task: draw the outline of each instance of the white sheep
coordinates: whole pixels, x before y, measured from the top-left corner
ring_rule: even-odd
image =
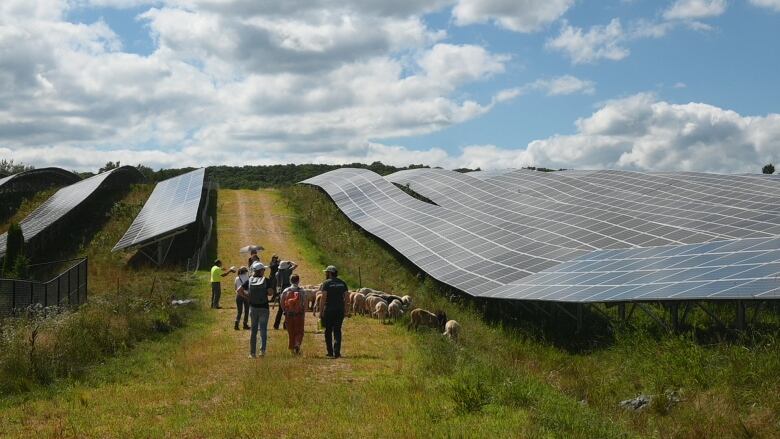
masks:
[[[386,302],[382,300],[378,301],[375,306],[375,310],[373,316],[379,319],[384,324],[388,314],[388,306]]]
[[[401,317],[403,313],[402,306],[401,302],[397,300],[393,300],[388,307],[388,312],[390,319],[395,320]]]
[[[458,340],[461,329],[461,327],[457,321],[453,320],[449,320],[445,325],[445,330],[443,334],[445,336],[452,340],[457,342]]]
[[[364,309],[365,304],[364,303],[366,299],[364,294],[360,293],[356,293],[352,299],[352,312],[356,315],[361,314],[365,314],[365,307]]]
[[[411,296],[407,295],[404,295],[402,298],[402,303],[404,308],[407,309],[411,308],[412,304],[412,300]]]

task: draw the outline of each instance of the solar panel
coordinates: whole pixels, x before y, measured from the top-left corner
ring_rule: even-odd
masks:
[[[29,241],[77,207],[85,201],[103,186],[117,173],[129,173],[139,180],[143,177],[134,167],[125,166],[107,171],[65,187],[59,190],[20,222],[25,241]],[[7,234],[2,234],[0,238],[0,256],[4,255],[6,250]]]
[[[112,251],[116,251],[133,247],[142,246],[170,236],[184,230],[188,226],[197,220],[199,206],[201,200],[206,168],[201,168],[158,183],[143,208],[123,236],[114,247]]]
[[[674,300],[780,299],[780,238],[755,238],[690,245],[653,247],[649,249],[603,250],[593,252],[485,293],[486,297],[521,300],[537,300],[586,303],[595,302]]]
[[[683,184],[689,176],[628,173],[612,175],[613,186],[606,185],[604,171],[567,172],[554,176],[534,171],[535,196],[506,190],[501,181],[530,180],[531,171],[519,171],[483,181],[465,174],[433,169],[404,170],[383,179],[370,171],[343,169],[327,173],[303,182],[321,186],[352,221],[382,239],[436,279],[476,296],[510,299],[582,302],[772,298],[779,298],[780,246],[777,216],[762,199],[751,206],[729,207],[731,194],[717,195],[728,184],[728,178],[694,175],[685,190],[678,193],[665,189],[672,182]],[[771,186],[760,189],[760,184],[777,184],[771,180],[748,181],[753,177],[742,177],[736,184],[747,193],[767,191],[772,198]],[[387,181],[406,185],[437,204],[430,204],[412,198]],[[701,203],[686,199],[695,193],[713,195]],[[651,205],[643,209],[635,200]]]
[[[17,186],[21,185],[37,187],[43,187],[58,184],[69,184],[74,183],[80,180],[79,176],[69,171],[59,168],[51,167],[39,168],[21,172],[0,178],[0,192],[9,191],[13,192]]]
[[[423,202],[409,196],[380,176],[370,171],[354,169],[339,169],[302,182],[318,186],[325,190],[347,217],[364,229],[383,240],[436,279],[474,295],[555,265],[564,260],[582,254],[584,250],[567,248],[561,245],[551,244],[504,230],[498,225],[490,224],[472,215]],[[502,236],[512,236],[512,241],[501,241]]]

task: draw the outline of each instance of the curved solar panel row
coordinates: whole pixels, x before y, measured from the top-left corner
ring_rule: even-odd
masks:
[[[495,236],[503,236],[501,226],[488,224],[462,212],[433,205],[414,199],[372,171],[345,168],[329,172],[307,180],[302,183],[319,186],[327,192],[342,211],[356,224],[384,241],[436,279],[474,295],[478,295],[489,290],[558,264],[584,252],[538,241],[518,235],[514,241],[501,243],[493,240]],[[555,259],[543,255],[556,255]]]
[[[616,175],[605,181],[601,171],[577,177],[530,171],[518,171],[485,181],[496,190],[514,188],[517,195],[527,195],[585,208],[597,208],[634,217],[639,219],[714,235],[721,239],[757,237],[771,237],[780,234],[780,212],[769,205],[749,205],[752,194],[744,193],[741,199],[737,198],[719,204],[680,199],[673,196],[674,191],[682,192],[688,186],[682,181],[664,194],[650,189],[644,194],[623,189],[623,175],[640,173],[624,173]],[[720,190],[716,187],[710,187],[707,191],[715,193]],[[644,174],[648,180],[655,178],[652,174]],[[652,182],[646,181],[644,186],[649,186]],[[766,193],[773,193],[771,186]],[[773,192],[778,193],[779,185]]]
[[[110,184],[113,179],[122,174],[130,175],[130,181],[140,181],[143,177],[136,168],[129,166],[125,166],[113,169],[83,180],[59,190],[20,222],[25,241],[29,241],[84,202],[104,185]],[[2,234],[0,238],[0,257],[5,254],[6,248],[7,234]]]
[[[585,193],[591,193],[601,198],[593,201],[618,202],[624,199],[633,197],[638,201],[654,201],[654,197],[679,202],[691,202],[697,205],[710,205],[727,207],[733,212],[744,210],[769,213],[776,215],[780,210],[779,182],[769,179],[731,175],[688,173],[649,173],[605,170],[592,172],[582,175],[575,175],[565,172],[542,173],[528,170],[521,170],[492,177],[487,181],[504,189],[560,201],[569,201],[566,197],[578,197]]]
[[[71,184],[79,181],[81,177],[71,172],[60,168],[52,167],[47,167],[25,171],[0,178],[0,192],[9,191],[14,191],[15,187],[20,185],[29,186],[42,187],[60,184]]]
[[[714,242],[696,245],[666,246],[637,249],[595,251],[565,263],[487,293],[486,297],[521,300],[536,300],[585,303],[594,302],[754,299],[780,299],[780,238],[761,238]]]
[[[591,250],[609,248],[643,247],[673,244],[694,243],[723,239],[722,235],[694,230],[669,223],[636,216],[633,212],[617,211],[611,206],[585,206],[542,199],[512,192],[452,171],[429,169],[415,169],[395,173],[385,177],[391,181],[407,186],[440,205],[475,212],[493,212],[494,221],[506,222],[512,229],[525,230],[530,223],[537,229],[534,233],[544,237],[545,241],[558,242],[564,239],[575,240],[580,248]]]
[[[158,183],[143,208],[123,236],[114,247],[112,251],[116,251],[133,247],[142,246],[170,236],[184,230],[198,219],[198,210],[202,196],[205,173],[204,167]]]

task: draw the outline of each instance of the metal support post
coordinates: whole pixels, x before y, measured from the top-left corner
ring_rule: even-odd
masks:
[[[736,305],[737,309],[736,312],[736,323],[737,329],[741,330],[745,330],[746,326],[745,305],[742,300],[737,300]]]
[[[671,322],[674,332],[679,332],[680,328],[679,311],[679,307],[677,302],[671,302],[669,305]]]
[[[619,320],[624,321],[626,320],[626,308],[625,303],[619,303],[618,306],[618,316]]]

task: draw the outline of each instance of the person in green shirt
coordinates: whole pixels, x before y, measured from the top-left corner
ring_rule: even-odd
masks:
[[[218,259],[214,261],[214,265],[211,269],[210,276],[212,292],[211,301],[212,299],[211,308],[218,309],[222,309],[219,304],[221,293],[221,278],[235,272],[235,268],[231,267],[229,270],[225,270],[222,266],[222,261]]]

